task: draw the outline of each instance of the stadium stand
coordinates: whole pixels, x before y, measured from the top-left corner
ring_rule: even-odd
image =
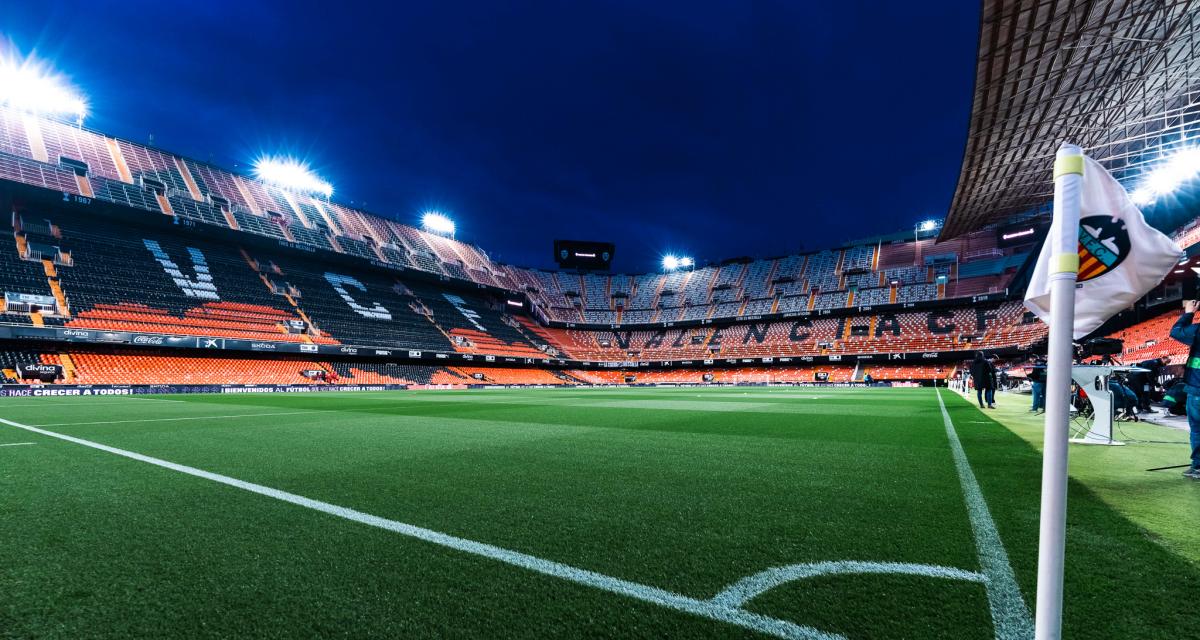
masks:
[[[985,307],[945,309],[937,311],[835,318],[819,317],[767,323],[747,323],[718,327],[700,327],[673,329],[598,331],[545,328],[544,332],[557,350],[578,359],[617,361],[633,358],[652,360],[672,360],[717,357],[747,357],[947,351],[977,348],[1028,347],[1045,337],[1045,326],[1028,315],[1019,302],[1006,302]]]
[[[497,263],[475,245],[396,222],[315,195],[293,191],[205,163],[53,120],[21,114],[0,106],[0,180],[47,189],[70,200],[73,196],[121,205],[121,217],[10,197],[13,240],[0,244],[0,283],[7,298],[0,321],[9,325],[227,338],[326,345],[353,345],[527,359],[561,358],[603,360],[858,354],[1029,346],[1044,337],[1044,327],[1029,321],[1016,302],[971,309],[956,305],[894,314],[866,312],[888,304],[930,303],[1002,291],[1027,254],[997,247],[994,234],[986,231],[936,245],[931,240],[875,239],[806,254],[757,259],[743,258],[666,273],[618,274],[536,270]],[[355,367],[334,363],[330,372],[338,380],[400,380],[415,384],[462,384],[480,371],[364,363]],[[120,353],[84,355],[79,376],[155,380],[154,366],[142,374],[122,374]],[[522,379],[542,384],[578,383],[575,374],[559,372],[520,374],[491,369],[496,381]],[[524,295],[533,308],[513,315],[505,308],[506,291]],[[763,323],[761,315],[815,313],[815,317]],[[696,324],[685,329],[638,326],[673,322]],[[543,327],[545,320],[593,328]],[[289,381],[295,373],[270,369]],[[622,330],[593,330],[616,325]]]
[[[1147,320],[1135,324],[1123,330],[1112,333],[1108,337],[1123,340],[1124,344],[1121,359],[1128,364],[1134,364],[1141,361],[1166,356],[1170,358],[1170,364],[1184,364],[1188,354],[1188,346],[1169,338],[1170,329],[1179,318],[1179,310],[1172,310]]]
[[[765,259],[697,270],[688,278],[676,274],[608,275],[569,276],[496,264],[476,247],[302,193],[295,193],[200,162],[49,119],[26,119],[8,107],[0,108],[0,178],[96,198],[159,214],[166,213],[217,227],[228,227],[274,239],[473,282],[530,293],[544,315],[558,321],[604,324],[620,321],[627,324],[754,315],[776,305],[774,299],[820,292],[815,309],[836,309],[851,302],[847,287],[865,289],[895,281],[904,285],[930,285],[929,255],[953,260],[942,295],[954,297],[1001,291],[1008,275],[1027,256],[997,249],[992,233],[982,233],[934,247],[929,240],[856,245],[799,256]],[[923,287],[902,291],[899,302],[937,299],[937,288]],[[882,293],[873,293],[870,304],[880,304]],[[39,128],[35,135],[25,129],[27,121]],[[616,293],[624,293],[622,304],[613,304]],[[785,307],[792,310],[800,300],[790,300]]]

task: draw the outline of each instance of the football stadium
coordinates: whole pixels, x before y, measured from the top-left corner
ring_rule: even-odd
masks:
[[[723,259],[657,254],[653,270],[619,272],[617,256],[643,251],[631,231],[605,224],[568,239],[531,224],[523,229],[554,262],[529,267],[500,260],[505,248],[459,232],[472,218],[429,208],[405,219],[341,198],[325,175],[284,154],[233,167],[107,132],[84,77],[72,83],[12,52],[0,57],[0,227],[0,638],[374,638],[378,637],[964,639],[1196,637],[1200,621],[1200,472],[1196,471],[1200,418],[1200,360],[1180,311],[1200,297],[1200,3],[1191,1],[982,0],[978,23],[959,26],[978,35],[969,113],[947,113],[963,123],[961,169],[945,212],[861,224],[862,237],[776,256],[732,244]],[[761,235],[802,233],[783,216],[760,226]]]

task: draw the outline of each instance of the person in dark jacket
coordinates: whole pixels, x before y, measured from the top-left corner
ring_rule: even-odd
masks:
[[[1035,361],[1034,365],[1027,375],[1032,384],[1032,412],[1045,411],[1045,392],[1046,364],[1044,360],[1040,358]]]
[[[977,394],[977,398],[980,408],[984,408],[986,399],[987,408],[994,408],[994,369],[984,356],[983,352],[977,352],[970,366],[970,374]]]
[[[1197,309],[1197,301],[1184,301],[1184,312],[1170,331],[1170,337],[1188,346],[1189,352],[1185,365],[1183,381],[1187,393],[1186,410],[1190,429],[1191,465],[1183,474],[1188,478],[1200,480],[1200,338],[1200,327],[1193,324],[1194,315]]]
[[[996,390],[1001,389],[998,362],[998,358],[994,355],[987,359],[990,370],[991,380],[990,387],[985,395],[985,399],[989,408],[994,408]]]
[[[1169,362],[1169,358],[1165,356],[1161,358],[1150,359],[1137,363],[1137,368],[1146,369],[1146,373],[1138,372],[1131,373],[1128,377],[1129,386],[1138,397],[1138,409],[1142,412],[1150,411],[1151,394],[1155,388],[1162,374],[1162,370]]]

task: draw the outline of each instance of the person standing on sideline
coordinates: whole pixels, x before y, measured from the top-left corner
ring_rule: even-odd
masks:
[[[998,364],[998,358],[993,355],[988,360],[988,365],[990,370],[991,382],[986,394],[986,402],[989,408],[994,408],[996,391],[1000,388],[1000,380]]]
[[[1189,352],[1186,362],[1183,381],[1187,392],[1186,411],[1190,429],[1191,459],[1191,466],[1184,472],[1184,476],[1193,479],[1200,480],[1200,339],[1200,327],[1192,323],[1198,306],[1197,301],[1190,300],[1183,303],[1184,312],[1170,331],[1170,337],[1188,346]]]
[[[971,378],[976,390],[978,404],[980,408],[984,408],[986,399],[987,408],[994,408],[994,369],[986,359],[983,352],[977,352],[970,366]]]
[[[1029,372],[1028,377],[1032,384],[1032,405],[1031,412],[1045,411],[1045,387],[1046,365],[1044,359],[1038,358],[1035,362],[1033,367]]]

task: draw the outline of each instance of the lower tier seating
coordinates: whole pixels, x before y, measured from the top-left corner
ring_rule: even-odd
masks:
[[[1189,351],[1188,346],[1169,338],[1170,329],[1179,318],[1180,312],[1173,310],[1109,335],[1108,337],[1124,340],[1124,347],[1121,360],[1128,364],[1165,356],[1169,357],[1171,364],[1184,364]]]

